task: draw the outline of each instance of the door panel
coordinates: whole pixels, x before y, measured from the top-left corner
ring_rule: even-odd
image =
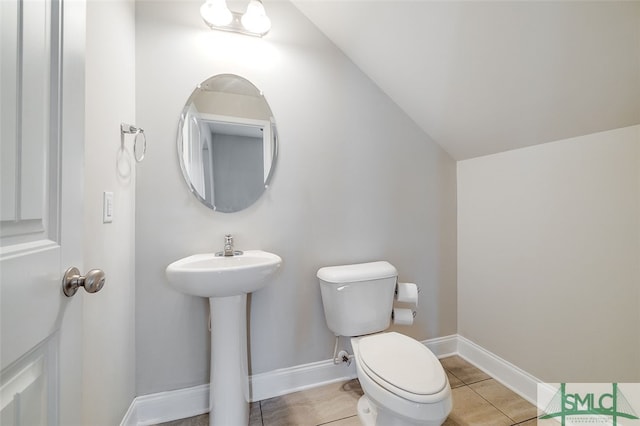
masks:
[[[0,134],[2,142],[2,184],[0,218],[2,225],[1,235],[3,248],[30,241],[57,240],[57,206],[47,206],[48,200],[55,201],[58,185],[47,185],[56,181],[50,159],[56,158],[59,151],[59,139],[57,134],[59,129],[58,115],[51,110],[52,102],[59,98],[59,83],[58,66],[60,54],[57,32],[58,4],[46,1],[2,0],[0,4],[1,63]],[[8,241],[9,236],[15,237]]]
[[[82,268],[82,205],[84,110],[84,48],[85,2],[77,0],[0,0],[0,78],[0,131],[2,150],[2,184],[0,197],[0,285],[0,422],[4,425],[24,424],[71,425],[80,424],[78,405],[82,403],[81,376],[82,294],[68,299],[61,291],[61,276],[70,265]]]
[[[8,366],[45,339],[60,326],[57,323],[61,306],[60,285],[60,246],[56,246],[36,252],[27,252],[8,258],[2,258],[1,263],[2,270],[1,274],[0,331],[2,338],[2,345],[0,349],[0,363],[3,370]]]
[[[55,376],[57,369],[54,355],[57,351],[57,339],[51,337],[37,346],[10,367],[2,371],[2,394],[0,398],[0,425],[40,425],[53,424],[48,419],[55,419],[59,416],[55,397],[57,393],[54,387],[56,383]]]

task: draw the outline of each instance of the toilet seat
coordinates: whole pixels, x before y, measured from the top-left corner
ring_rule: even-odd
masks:
[[[442,399],[442,392],[448,385],[446,374],[440,363],[433,353],[425,346],[419,342],[407,336],[394,332],[388,332],[363,337],[358,340],[358,361],[363,371],[375,382],[388,391],[407,400],[417,403],[433,403]]]

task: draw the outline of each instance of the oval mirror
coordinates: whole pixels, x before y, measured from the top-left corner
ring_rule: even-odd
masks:
[[[211,77],[197,87],[188,99],[181,115],[178,131],[178,153],[183,175],[193,194],[205,205],[219,212],[234,212],[247,208],[260,198],[272,176],[277,156],[277,132],[271,109],[261,91],[245,78],[236,75],[224,74]]]

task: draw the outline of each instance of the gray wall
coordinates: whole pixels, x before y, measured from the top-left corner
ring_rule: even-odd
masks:
[[[99,293],[84,297],[83,306],[83,380],[82,423],[98,426],[119,424],[135,396],[135,340],[134,336],[135,256],[135,161],[132,155],[132,137],[127,138],[125,150],[121,151],[120,122],[135,124],[135,6],[133,0],[115,0],[111,1],[88,1],[86,12],[86,101],[85,154],[84,271],[99,267],[106,273],[106,284]],[[114,215],[112,223],[102,224],[103,191],[111,191],[114,195]]]
[[[267,2],[267,8],[274,24],[271,33],[263,39],[211,31],[203,25],[198,11],[201,2],[144,1],[136,3],[136,118],[148,136],[148,156],[137,168],[136,205],[136,378],[138,395],[185,387],[208,382],[209,341],[207,327],[208,306],[205,300],[180,294],[170,288],[164,276],[164,267],[174,260],[195,253],[221,250],[224,233],[234,233],[237,249],[261,249],[280,254],[284,263],[276,283],[252,295],[250,302],[251,369],[253,374],[328,359],[332,356],[333,336],[326,327],[315,273],[320,266],[385,259],[393,263],[400,271],[400,279],[422,285],[421,302],[415,326],[402,330],[420,340],[456,333],[456,163],[288,2]],[[263,90],[277,121],[281,146],[275,177],[265,195],[247,210],[232,214],[213,212],[200,205],[189,192],[180,171],[175,144],[178,120],[182,107],[197,83],[222,72],[242,75]]]
[[[460,334],[544,381],[553,382],[640,382],[640,136],[639,125],[458,162],[458,305]]]

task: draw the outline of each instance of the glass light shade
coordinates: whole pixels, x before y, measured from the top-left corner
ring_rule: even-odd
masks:
[[[226,0],[208,0],[201,6],[200,11],[201,15],[207,24],[214,26],[222,26],[230,24],[233,19],[232,13],[227,6]]]
[[[247,31],[259,34],[265,34],[271,29],[271,22],[266,13],[263,5],[260,0],[250,0],[247,10],[241,19],[241,23]]]

